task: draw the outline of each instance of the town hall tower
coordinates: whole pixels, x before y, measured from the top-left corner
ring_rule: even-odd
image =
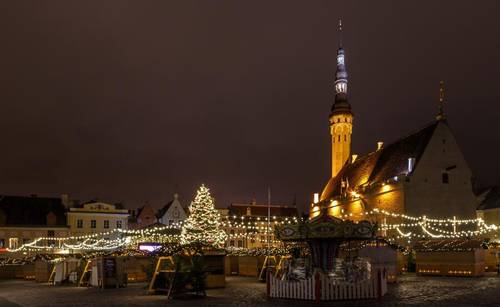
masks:
[[[351,107],[348,101],[347,84],[348,84],[344,50],[342,46],[342,41],[340,38],[340,44],[337,55],[337,66],[335,82],[335,100],[331,110],[329,121],[332,145],[332,178],[336,176],[350,157],[351,147],[351,139],[353,123],[353,115],[351,111]],[[339,21],[339,31],[341,36],[342,26],[341,21]]]

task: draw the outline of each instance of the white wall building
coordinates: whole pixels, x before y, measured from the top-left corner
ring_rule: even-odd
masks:
[[[187,214],[186,209],[184,209],[178,199],[178,194],[174,194],[174,199],[168,203],[162,208],[159,211],[158,215],[158,219],[159,223],[166,225],[171,225],[183,221],[187,218]]]
[[[70,208],[67,214],[67,219],[68,225],[72,234],[86,234],[104,232],[110,231],[116,229],[128,229],[128,220],[129,214],[127,209],[117,209],[115,205],[99,202],[84,203],[82,207],[74,208]]]

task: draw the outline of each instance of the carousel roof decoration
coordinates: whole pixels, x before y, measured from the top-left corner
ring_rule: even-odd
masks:
[[[328,215],[325,207],[319,215],[312,219],[305,221],[298,222],[297,224],[287,224],[280,226],[276,226],[276,235],[279,240],[286,241],[305,241],[317,239],[336,239],[341,241],[346,240],[363,240],[372,239],[376,237],[377,224],[366,220],[356,222],[349,220],[344,220]]]

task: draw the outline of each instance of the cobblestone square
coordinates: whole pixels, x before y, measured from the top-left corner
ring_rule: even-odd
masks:
[[[67,286],[53,286],[26,281],[10,280],[0,282],[0,306],[4,307],[25,306],[104,306],[108,307],[117,306],[162,306],[166,305],[175,306],[271,306],[275,307],[284,306],[290,307],[297,306],[364,306],[368,305],[385,306],[500,306],[500,277],[493,275],[477,278],[420,277],[409,274],[400,278],[398,283],[389,285],[389,293],[380,300],[332,302],[317,303],[306,301],[276,300],[268,300],[265,293],[266,289],[265,284],[257,282],[254,278],[232,277],[227,278],[227,287],[223,289],[208,290],[208,298],[192,300],[171,300],[167,302],[164,295],[146,295],[146,284],[131,284],[127,288],[99,290],[94,288],[79,288]]]

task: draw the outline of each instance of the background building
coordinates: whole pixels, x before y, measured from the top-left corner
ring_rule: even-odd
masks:
[[[71,233],[75,235],[109,231],[115,229],[128,229],[128,219],[129,215],[128,210],[119,208],[115,205],[94,201],[92,201],[79,206],[70,208],[67,214],[67,220]]]
[[[67,236],[69,232],[69,228],[66,224],[66,218],[65,214],[66,208],[63,202],[64,198],[58,198],[40,197],[33,195],[28,197],[20,196],[10,196],[0,195],[0,251],[5,251],[6,248],[14,249],[39,237],[54,237]]]
[[[136,210],[136,211],[132,210],[131,209],[132,213],[129,217],[129,228],[134,229],[139,229],[147,227],[153,225],[157,222],[157,218],[156,213],[152,206],[148,202],[146,204]]]
[[[293,221],[299,218],[297,207],[288,205],[272,204],[269,206],[270,212],[270,222],[268,225],[268,205],[258,204],[255,201],[251,203],[233,203],[226,209],[219,209],[223,221],[223,225],[228,237],[226,244],[227,247],[261,248],[271,246],[276,247],[281,246],[281,242],[275,240],[274,231],[274,227],[280,223],[284,223]],[[271,231],[268,230],[270,225]]]
[[[477,217],[482,219],[488,224],[492,224],[500,226],[500,186],[491,187],[479,195],[481,201],[477,209]],[[500,243],[500,237],[496,232],[491,239],[492,239]]]
[[[158,215],[157,213],[158,222],[165,225],[171,225],[175,223],[179,223],[183,221],[187,218],[187,211],[180,203],[178,198],[178,194],[174,194],[174,198],[159,210]]]

